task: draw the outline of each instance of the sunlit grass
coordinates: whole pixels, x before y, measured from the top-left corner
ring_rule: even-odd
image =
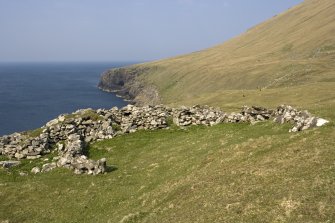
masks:
[[[195,126],[184,130],[175,128],[169,130],[149,131],[141,131],[92,144],[89,148],[89,156],[94,159],[106,157],[111,170],[108,174],[97,176],[75,175],[70,170],[60,169],[47,173],[22,177],[18,175],[20,167],[10,170],[1,170],[0,219],[16,222],[118,222],[123,219],[127,222],[262,222],[280,221],[297,222],[334,220],[334,171],[335,143],[332,137],[335,133],[334,125],[295,134],[288,133],[289,125],[279,125],[269,122],[254,124],[221,124],[213,127]],[[28,164],[24,163],[21,167],[24,171],[38,163]]]

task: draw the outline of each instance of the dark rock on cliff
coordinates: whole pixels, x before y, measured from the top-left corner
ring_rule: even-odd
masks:
[[[152,105],[159,104],[160,100],[157,89],[153,86],[141,80],[140,77],[144,74],[149,70],[148,68],[136,67],[126,67],[124,68],[117,68],[109,70],[103,73],[99,82],[98,87],[103,90],[110,92],[115,92],[119,95],[123,97],[124,99],[129,100],[138,105]]]

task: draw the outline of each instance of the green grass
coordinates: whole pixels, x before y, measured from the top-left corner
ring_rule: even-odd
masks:
[[[113,123],[112,126],[113,130],[116,131],[121,131],[121,126],[117,124]]]
[[[0,221],[19,222],[165,222],[313,222],[335,222],[335,128],[334,124],[335,118],[334,27],[334,3],[330,0],[319,1],[310,0],[249,30],[244,34],[221,45],[207,50],[179,57],[135,66],[135,68],[144,67],[145,74],[140,76],[141,80],[156,86],[164,103],[175,106],[180,105],[206,104],[220,107],[229,111],[240,109],[242,105],[257,105],[272,107],[285,103],[309,110],[318,116],[328,119],[332,122],[325,127],[292,134],[288,132],[290,125],[279,125],[269,122],[254,125],[244,124],[223,124],[212,127],[197,126],[183,130],[172,125],[169,130],[142,131],[91,144],[86,153],[93,159],[107,157],[109,174],[96,176],[76,175],[67,169],[57,169],[45,174],[18,176],[21,171],[28,172],[34,166],[43,164],[43,159],[32,161],[23,161],[22,165],[9,170],[0,169]],[[95,113],[66,116],[67,119],[88,115],[99,121]],[[37,135],[39,131],[30,134]]]
[[[38,128],[34,130],[31,130],[23,132],[23,135],[25,135],[29,137],[34,138],[40,136],[40,133],[41,135],[44,129],[42,128]]]
[[[66,114],[65,117],[65,121],[78,118],[89,119],[94,120],[92,121],[96,121],[103,120],[103,118],[99,116],[100,115],[95,112],[93,111],[95,110],[87,109],[85,110],[75,114],[74,113],[70,114]]]
[[[335,126],[331,124],[325,127],[295,134],[288,133],[289,125],[277,125],[269,122],[254,125],[244,124],[223,124],[212,127],[196,126],[183,130],[175,128],[169,130],[143,131],[92,144],[89,148],[89,157],[95,159],[106,157],[110,166],[108,174],[96,176],[74,175],[70,170],[58,169],[48,173],[22,177],[18,175],[18,169],[35,166],[26,163],[12,171],[0,170],[0,220],[8,220],[12,222],[120,222],[123,218],[123,222],[331,222],[335,220],[335,209],[333,204],[335,197],[335,168],[334,164],[335,158],[334,142]]]

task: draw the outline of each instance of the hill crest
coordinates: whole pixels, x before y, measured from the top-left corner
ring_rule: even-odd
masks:
[[[128,95],[138,103],[142,103],[191,104],[200,103],[226,107],[230,105],[237,106],[248,104],[250,100],[259,104],[270,106],[280,103],[287,103],[302,106],[300,95],[312,88],[318,91],[324,89],[330,89],[335,87],[335,66],[333,62],[335,58],[335,2],[328,0],[321,1],[317,0],[308,0],[250,29],[246,32],[222,44],[202,51],[167,59],[137,65],[122,69],[121,76],[126,77],[123,85],[124,95]],[[113,69],[104,74],[100,85],[105,89],[108,89],[108,83],[112,82],[111,77],[121,70]],[[245,103],[226,103],[221,97],[228,97],[229,94]],[[320,99],[324,101],[334,101],[333,93],[327,97],[323,94]],[[303,104],[316,104],[312,96]],[[143,94],[148,85],[151,89],[149,95]],[[268,102],[269,98],[274,100],[274,104]],[[292,92],[289,96],[284,94],[288,91]],[[240,96],[248,96],[248,101]],[[155,98],[151,95],[160,95]],[[274,97],[274,93],[280,95]],[[293,101],[291,95],[295,95]],[[262,91],[261,96],[258,91]]]

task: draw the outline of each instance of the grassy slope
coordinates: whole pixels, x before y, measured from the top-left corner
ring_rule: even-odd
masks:
[[[24,166],[9,172],[0,169],[0,221],[8,219],[12,222],[119,222],[126,216],[127,222],[328,222],[335,222],[335,186],[334,143],[335,128],[334,123],[323,128],[295,134],[288,133],[289,125],[282,126],[267,122],[251,126],[247,124],[224,124],[213,127],[193,127],[186,130],[167,130],[140,132],[97,143],[91,146],[90,152],[92,158],[107,157],[109,163],[118,168],[104,176],[77,176],[66,170],[58,170],[44,174],[19,177],[17,171],[31,168],[34,164],[26,162]]]
[[[234,109],[244,104],[257,104],[271,106],[283,103],[298,105],[332,121],[327,127],[294,134],[288,133],[288,126],[281,126],[270,123],[263,123],[251,126],[244,124],[224,124],[213,127],[193,127],[185,131],[176,129],[151,132],[140,132],[97,143],[91,146],[90,153],[92,158],[107,157],[109,163],[118,168],[104,176],[77,176],[66,170],[56,170],[49,173],[22,177],[18,175],[18,171],[29,170],[41,161],[25,161],[21,166],[10,171],[0,169],[0,222],[7,219],[11,222],[120,222],[123,218],[125,222],[335,222],[335,216],[335,146],[334,137],[335,133],[334,52],[334,7],[331,0],[313,1],[305,3],[256,27],[245,34],[220,46],[193,54],[143,65],[153,67],[145,78],[158,86],[166,103],[187,104],[202,103]],[[257,90],[259,86],[267,89]]]
[[[325,101],[330,101],[334,102],[335,94],[333,90],[335,86],[335,66],[333,62],[335,58],[335,4],[333,0],[309,0],[251,29],[245,33],[221,45],[202,51],[178,57],[140,65],[151,69],[142,77],[148,82],[156,85],[164,102],[171,104],[191,104],[198,101],[206,104],[211,103],[215,100],[214,104],[224,107],[228,105],[226,95],[232,95],[237,100],[243,100],[243,95],[257,103],[265,105],[279,104],[288,101],[298,106],[318,103],[318,97]],[[293,98],[287,96],[286,91],[292,92]],[[258,94],[259,88],[263,88],[262,94]],[[301,95],[305,95],[304,100],[300,101]],[[323,92],[317,93],[320,88]],[[312,97],[315,93],[317,97]],[[269,99],[273,102],[269,104]],[[310,92],[311,88],[315,91]]]

